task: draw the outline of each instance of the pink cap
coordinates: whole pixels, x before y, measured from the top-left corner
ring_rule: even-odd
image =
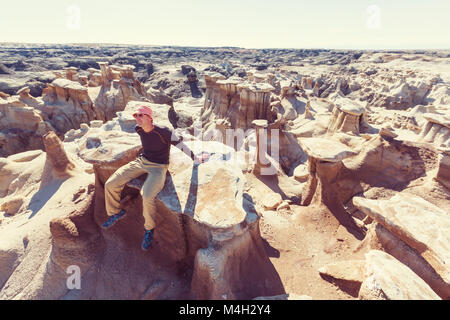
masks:
[[[136,113],[133,114],[133,116],[136,116],[138,114],[145,114],[151,117],[152,119],[153,115],[153,111],[147,106],[143,105],[139,107]]]

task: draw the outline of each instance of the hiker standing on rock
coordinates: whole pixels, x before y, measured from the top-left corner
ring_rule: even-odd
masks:
[[[193,152],[183,143],[179,141],[169,128],[158,126],[153,124],[153,112],[148,106],[141,106],[133,115],[137,122],[136,131],[140,136],[143,149],[142,153],[134,160],[116,170],[105,183],[105,200],[106,210],[109,217],[107,221],[102,224],[102,228],[109,228],[119,220],[123,218],[126,212],[120,209],[120,195],[123,188],[127,182],[145,173],[148,173],[147,177],[143,186],[140,191],[143,201],[143,210],[145,233],[142,245],[142,249],[147,250],[151,245],[155,227],[155,223],[152,217],[155,210],[155,198],[164,186],[167,172],[169,166],[170,146],[174,145],[191,157],[195,164],[199,164],[208,159],[209,155],[204,153],[194,156]]]

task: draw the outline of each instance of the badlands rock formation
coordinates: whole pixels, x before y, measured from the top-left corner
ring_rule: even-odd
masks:
[[[368,52],[320,50],[255,50],[235,48],[182,48],[131,46],[74,46],[0,45],[0,113],[0,299],[404,299],[449,299],[450,170],[449,81],[447,52]],[[140,154],[141,145],[132,114],[141,104],[153,108],[156,124],[171,128],[195,153],[210,152],[210,161],[196,165],[176,145],[171,147],[170,164],[163,190],[158,194],[154,246],[149,252],[140,251],[143,229],[141,190],[145,174],[128,182],[122,193],[121,206],[128,212],[124,219],[108,230],[99,227],[107,217],[104,204],[104,185],[111,174]],[[81,275],[81,288],[70,286],[68,280],[74,270]]]

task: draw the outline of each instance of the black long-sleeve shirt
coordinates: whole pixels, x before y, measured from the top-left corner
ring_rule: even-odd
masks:
[[[143,148],[142,155],[149,161],[162,164],[169,164],[170,146],[173,145],[177,147],[184,152],[194,160],[194,154],[170,128],[163,126],[158,126],[154,125],[154,129],[149,132],[145,132],[139,125],[135,125],[135,130],[140,136]]]

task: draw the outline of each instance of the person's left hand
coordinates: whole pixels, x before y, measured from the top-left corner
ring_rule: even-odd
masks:
[[[203,152],[196,155],[195,154],[194,162],[195,164],[199,164],[205,162],[209,159],[210,155],[208,152]]]

